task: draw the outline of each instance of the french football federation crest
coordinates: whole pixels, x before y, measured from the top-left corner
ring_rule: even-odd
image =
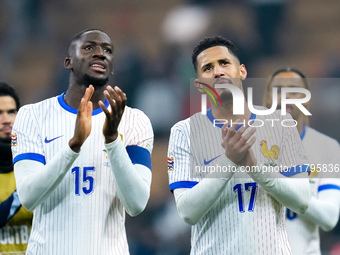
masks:
[[[273,145],[269,150],[267,146],[267,142],[266,140],[262,140],[260,144],[261,147],[261,151],[264,156],[268,159],[268,162],[264,164],[268,166],[277,166],[277,165],[274,160],[274,159],[277,160],[280,152],[280,148],[276,145]]]

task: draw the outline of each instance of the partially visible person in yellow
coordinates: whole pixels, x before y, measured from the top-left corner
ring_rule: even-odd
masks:
[[[32,212],[28,212],[20,203],[17,193],[12,161],[11,142],[11,133],[14,121],[20,105],[19,99],[17,93],[11,86],[4,82],[0,82],[0,255],[18,255],[25,254],[30,233],[33,215]],[[15,143],[15,137],[13,137],[13,143]]]

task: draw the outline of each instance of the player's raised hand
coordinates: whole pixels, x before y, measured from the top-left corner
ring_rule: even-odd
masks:
[[[111,112],[106,107],[102,101],[99,101],[99,105],[102,109],[106,116],[105,122],[103,128],[103,134],[105,138],[105,143],[109,143],[115,140],[118,136],[118,127],[125,108],[127,98],[125,93],[123,93],[121,89],[116,86],[115,85],[114,90],[111,86],[107,86],[106,91],[105,89],[104,94],[109,103],[111,107]]]
[[[248,151],[255,142],[255,137],[250,137],[256,132],[255,128],[251,128],[249,132],[245,134],[244,133],[248,127],[247,125],[240,128],[236,131],[237,125],[233,125],[229,128],[226,123],[222,128],[222,141],[221,145],[225,150],[225,154],[230,160],[236,164],[240,165],[240,163],[244,163],[246,162],[252,164],[257,162],[252,162],[252,159],[245,160],[244,158],[247,154]],[[240,121],[241,120],[237,120],[236,123]]]
[[[92,114],[93,106],[91,101],[90,101],[94,91],[94,88],[91,84],[86,90],[84,95],[82,99],[81,100],[78,110],[75,127],[74,135],[69,142],[69,145],[72,150],[76,152],[79,152],[82,145],[90,134],[91,133],[92,123]]]

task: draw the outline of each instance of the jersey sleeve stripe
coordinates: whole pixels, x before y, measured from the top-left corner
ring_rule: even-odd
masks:
[[[310,172],[310,167],[307,165],[298,165],[296,166],[282,170],[283,171],[280,171],[281,174],[287,177],[294,176],[292,175],[298,174],[304,172]]]
[[[130,145],[126,147],[126,150],[133,164],[139,164],[143,165],[147,167],[151,170],[151,156],[150,152],[146,149],[142,147],[135,145]]]
[[[195,181],[178,181],[180,182],[171,183],[169,186],[171,191],[178,188],[191,188],[195,186],[195,185],[199,183]]]
[[[331,189],[340,190],[340,187],[338,185],[330,184],[324,184],[326,185],[322,185],[318,187],[318,192],[325,190]]]
[[[43,155],[35,153],[23,153],[25,154],[21,154],[17,156],[13,159],[13,165],[17,162],[21,160],[26,160],[26,159],[30,160],[34,160],[42,163],[45,165],[46,164],[45,157]]]

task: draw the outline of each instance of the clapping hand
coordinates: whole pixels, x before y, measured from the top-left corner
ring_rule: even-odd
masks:
[[[111,107],[111,111],[109,111],[102,101],[99,101],[99,105],[105,114],[106,116],[105,122],[103,128],[103,133],[106,143],[109,143],[115,140],[118,136],[118,127],[125,108],[127,98],[125,93],[123,93],[121,89],[116,86],[113,89],[111,86],[107,86],[106,91],[105,89],[104,94],[109,103]]]
[[[235,130],[237,125],[233,125],[229,128],[226,123],[222,128],[222,141],[221,145],[225,150],[225,155],[233,162],[238,165],[245,165],[252,164],[250,165],[256,164],[256,160],[252,152],[251,147],[255,142],[256,138],[251,136],[256,132],[255,128],[252,128],[247,134],[243,135],[246,130],[249,126],[242,126],[239,130]],[[239,121],[241,120],[237,120],[236,123]],[[248,157],[251,156],[251,158]]]
[[[79,152],[82,145],[90,134],[91,133],[92,123],[92,114],[93,106],[91,101],[90,101],[92,96],[94,92],[94,88],[91,84],[86,90],[84,95],[80,103],[77,114],[75,129],[73,138],[69,141],[69,145],[72,150],[76,152]]]

